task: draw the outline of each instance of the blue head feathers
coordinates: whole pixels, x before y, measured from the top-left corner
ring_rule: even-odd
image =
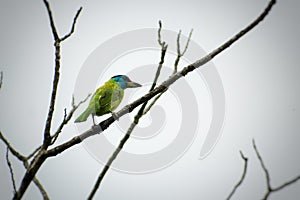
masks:
[[[128,77],[125,75],[118,75],[111,77],[111,79],[118,83],[122,89],[131,88],[139,87],[142,86],[138,83],[136,83],[130,80],[129,77]]]

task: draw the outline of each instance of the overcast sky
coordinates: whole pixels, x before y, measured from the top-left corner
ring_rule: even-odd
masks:
[[[186,77],[186,81],[177,82],[168,94],[159,101],[151,116],[144,119],[131,141],[127,144],[119,161],[108,173],[94,199],[224,199],[240,177],[244,165],[239,153],[241,149],[249,158],[248,172],[245,181],[233,199],[261,199],[265,191],[265,181],[263,172],[252,148],[251,141],[253,137],[270,172],[273,186],[277,186],[286,181],[300,174],[299,152],[300,90],[299,68],[298,63],[300,48],[299,36],[300,2],[292,0],[278,1],[267,19],[242,39],[217,57],[209,65]],[[139,41],[149,41],[145,38],[148,33],[150,42],[156,40],[155,30],[159,19],[163,21],[165,37],[170,46],[165,70],[162,75],[167,78],[174,56],[175,37],[171,38],[180,28],[186,37],[192,27],[194,31],[190,51],[179,67],[194,61],[193,49],[199,48],[199,58],[217,47],[254,19],[264,8],[268,1],[256,0],[222,0],[150,1],[104,1],[62,0],[50,2],[58,31],[62,35],[68,32],[74,15],[79,7],[83,5],[83,10],[79,18],[74,35],[62,44],[62,67],[53,126],[57,127],[63,116],[64,107],[70,109],[71,97],[74,93],[78,100],[95,89],[111,76],[119,73],[131,75],[132,79],[144,84],[143,89],[126,91],[125,99],[133,100],[145,92],[154,72],[159,59],[159,50],[151,46],[142,46]],[[4,81],[0,94],[0,129],[14,147],[27,155],[41,142],[49,101],[53,70],[54,58],[53,41],[45,8],[41,0],[13,1],[2,0],[0,4],[0,23],[1,27],[0,48],[0,71],[4,71]],[[104,141],[111,145],[117,144],[130,119],[125,117],[101,136],[90,138],[83,144],[79,144],[60,155],[47,161],[37,174],[48,193],[51,199],[86,199],[103,165],[102,159],[112,152],[100,143]],[[0,147],[0,199],[10,199],[12,192],[9,172],[5,159],[5,147],[1,142]],[[198,159],[205,140],[209,137],[210,126],[214,117],[225,114],[225,119],[221,122],[222,130],[215,133],[219,136],[216,145],[204,159]],[[271,200],[300,198],[300,182],[272,195]],[[73,122],[67,126],[58,141],[60,144],[78,134],[85,127],[75,126]],[[18,185],[24,174],[23,166],[11,157]],[[38,199],[42,197],[32,183],[23,199]],[[214,78],[209,78],[205,70],[213,70]],[[190,123],[191,131],[186,129],[179,131],[186,123]],[[141,161],[150,155],[156,155],[147,163]],[[87,91],[80,89],[82,84],[86,84]],[[214,95],[225,97],[225,101],[218,99]],[[211,82],[219,84],[215,89]],[[217,109],[225,107],[225,112]],[[128,40],[117,41],[122,37]],[[84,77],[85,69],[89,70]],[[84,126],[89,127],[88,121]]]

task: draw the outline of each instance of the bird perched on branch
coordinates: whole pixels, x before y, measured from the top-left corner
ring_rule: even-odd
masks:
[[[121,102],[123,98],[124,94],[124,89],[129,88],[134,88],[142,86],[138,83],[131,81],[127,76],[123,75],[117,75],[112,77],[111,78],[111,79],[107,81],[104,85],[98,88],[93,95],[88,106],[84,112],[75,120],[75,123],[83,122],[86,121],[90,114],[91,115],[92,115],[94,125],[95,125],[94,118],[95,114],[97,116],[101,116],[108,113],[112,113],[114,117],[118,118],[113,112],[119,105]]]

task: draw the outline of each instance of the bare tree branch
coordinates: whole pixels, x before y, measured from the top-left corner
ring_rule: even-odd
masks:
[[[180,44],[181,30],[179,30],[179,32],[177,36],[177,57],[174,64],[174,69],[173,74],[177,73],[178,69],[178,65],[181,57],[185,54],[188,48],[188,46],[190,42],[193,31],[193,30],[192,28],[189,34],[188,39],[187,41],[183,52],[181,52]]]
[[[30,154],[25,158],[28,160],[29,160],[40,150],[42,146],[37,147],[31,154]]]
[[[86,138],[96,134],[100,133],[109,127],[115,120],[112,116],[98,124],[98,126],[88,130],[80,135],[75,137],[68,141],[49,150],[47,148],[51,142],[51,138],[50,134],[51,124],[54,108],[56,93],[59,78],[60,60],[60,45],[57,34],[56,29],[53,29],[54,25],[50,8],[48,2],[44,0],[44,2],[47,8],[51,26],[54,37],[56,39],[55,44],[55,69],[52,92],[48,115],[44,132],[44,141],[43,148],[39,151],[30,164],[21,182],[21,184],[17,192],[14,197],[14,199],[19,199],[23,196],[29,185],[35,176],[37,172],[46,159],[52,156],[58,155],[67,149],[73,146],[82,142]],[[147,94],[130,104],[124,107],[118,112],[116,114],[120,117],[130,112],[138,106],[144,103],[162,92],[176,81],[189,73],[210,61],[216,56],[232,45],[234,43],[241,38],[256,26],[266,17],[273,6],[276,2],[276,0],[270,0],[266,8],[253,22],[243,29],[222,45],[210,53],[206,56],[187,66],[180,71],[170,77],[160,85]]]
[[[262,168],[265,174],[266,182],[267,186],[267,190],[262,199],[265,200],[267,200],[272,192],[275,192],[280,190],[300,180],[300,175],[288,181],[277,187],[274,187],[274,189],[271,185],[271,181],[269,173],[267,168],[266,167],[260,154],[255,143],[255,142],[254,138],[252,141],[253,147],[256,153],[257,157],[260,162]]]
[[[168,87],[182,76],[184,76],[198,67],[206,63],[225,49],[229,47],[232,43],[236,41],[244,35],[254,27],[261,21],[262,21],[269,12],[273,5],[277,1],[270,1],[269,5],[259,17],[252,23],[247,27],[241,31],[231,39],[223,45],[206,56],[193,64],[188,66],[178,73],[176,73],[167,80],[161,85],[155,89],[161,88],[158,94],[165,92]],[[129,128],[126,134],[122,139],[119,144],[117,148],[109,159],[107,163],[101,172],[88,198],[90,200],[93,198],[111,164],[114,161],[126,142],[129,138],[131,133],[135,127],[138,123],[144,112],[145,107],[148,103],[148,99],[146,99],[134,119],[134,121]],[[161,35],[160,37],[161,29],[161,20],[159,23],[158,40],[159,44],[163,44],[161,41]],[[179,41],[181,30],[178,35],[177,44],[177,50],[179,56],[180,54],[180,48]],[[148,94],[144,96],[145,97],[155,90],[151,88]],[[142,101],[143,97],[142,97],[131,104],[131,105],[138,101]],[[120,117],[119,113],[123,114],[120,110],[117,115]],[[125,110],[127,110],[130,112],[129,108]],[[174,70],[177,70],[175,66]],[[103,128],[100,123],[101,128]],[[188,45],[190,38],[187,44]],[[155,82],[152,84],[156,84]],[[242,178],[244,179],[244,175]],[[172,81],[170,80],[175,79]],[[176,67],[176,61],[175,64]],[[190,35],[191,37],[191,32]]]
[[[81,101],[77,104],[75,104],[75,101],[73,96],[72,99],[72,108],[71,110],[67,115],[66,110],[65,108],[64,113],[65,111],[64,115],[63,120],[54,134],[51,136],[52,140],[51,145],[53,145],[54,144],[65,125],[69,124],[68,123],[71,119],[74,113],[80,105],[87,101],[91,94],[88,94],[88,95],[85,99]],[[40,150],[42,146],[39,146],[30,154],[26,157],[28,161],[30,159]]]
[[[22,155],[22,154],[15,150],[15,147],[14,149],[5,137],[4,137],[1,131],[0,132],[0,138],[4,143],[7,147],[8,149],[9,147],[10,152],[21,161],[26,161],[26,157]]]
[[[159,24],[158,35],[158,42],[161,47],[164,47],[166,45],[164,41],[161,40],[161,36],[162,24],[161,20],[159,20]]]
[[[50,7],[50,6],[47,0],[44,0],[44,3],[47,9],[48,14],[52,31],[54,37],[55,43],[54,42],[55,50],[55,64],[54,77],[52,85],[52,91],[50,103],[47,118],[45,127],[44,131],[44,135],[43,148],[47,149],[51,142],[51,138],[50,134],[52,121],[55,105],[57,90],[58,85],[60,76],[60,40],[55,26],[54,21]]]
[[[74,33],[77,20],[79,16],[81,11],[82,11],[82,7],[80,7],[77,12],[74,18],[73,17],[73,21],[71,29],[69,33],[64,36],[60,39],[61,42],[67,39]]]
[[[56,41],[60,40],[59,39],[59,38],[56,28],[53,17],[52,12],[50,8],[49,2],[47,0],[43,0],[44,3],[46,7],[48,15],[50,21],[50,25],[55,42]]]
[[[184,49],[183,52],[180,53],[182,57],[186,52],[187,50],[192,36],[193,30],[192,28],[191,30],[188,37],[188,41],[187,41]]]
[[[123,137],[118,146],[109,159],[99,175],[95,184],[93,187],[93,188],[87,199],[90,200],[92,200],[98,189],[105,175],[110,167],[112,163],[118,155],[119,153],[122,149],[127,140],[129,139],[130,135],[126,133],[127,134]]]
[[[0,138],[4,143],[9,151],[17,158],[22,162],[26,170],[29,166],[28,161],[31,157],[31,156],[26,157],[24,156],[16,150],[11,145],[8,141],[3,135],[0,130]],[[33,180],[36,185],[41,193],[44,199],[47,200],[49,199],[47,194],[45,190],[36,177],[34,177]],[[17,192],[19,191],[15,190],[14,192],[16,197],[18,195]],[[35,150],[33,154],[35,154],[40,148],[39,146],[39,148]],[[9,162],[8,158],[8,154],[7,153],[6,158],[7,162]],[[12,172],[10,172],[12,177],[13,179],[13,175]],[[12,169],[13,168],[9,169],[12,170]]]
[[[75,104],[74,99],[74,97],[72,97],[72,108],[67,115],[66,110],[65,108],[64,112],[64,116],[62,121],[57,130],[54,134],[54,135],[51,136],[52,140],[51,145],[53,145],[54,144],[65,125],[69,124],[68,123],[71,119],[74,113],[80,105],[87,101],[88,99],[91,95],[92,94],[88,94],[88,95],[85,99],[81,101],[77,104]]]
[[[46,191],[40,182],[35,176],[33,179],[33,181],[39,190],[44,200],[49,200],[49,199],[48,195]],[[28,161],[29,160],[25,161],[24,160],[23,164],[26,170],[27,169],[28,169],[29,166]]]
[[[125,144],[130,137],[131,134],[134,129],[139,122],[140,118],[144,115],[144,110],[148,102],[149,101],[145,101],[134,118],[134,121],[132,122],[125,135],[120,142],[118,146],[113,153],[104,167],[99,175],[95,184],[88,198],[90,200],[93,198],[101,183],[105,175],[109,169],[114,160],[115,160]],[[163,66],[166,53],[168,46],[164,41],[162,43],[161,36],[162,24],[160,20],[159,22],[158,37],[158,42],[161,47],[161,56],[153,82],[151,87],[149,91],[150,92],[154,89],[157,83],[162,67]]]
[[[156,103],[161,96],[163,95],[166,90],[165,90],[159,94],[155,97],[147,108],[145,108],[144,113],[144,115],[147,114]]]
[[[266,177],[266,181],[268,190],[272,190],[270,180],[270,176],[268,171],[263,161],[261,156],[260,155],[255,143],[255,142],[254,138],[252,141],[253,147],[256,153],[258,159],[259,159],[261,166],[264,171]]]
[[[298,181],[299,179],[300,181],[300,175],[288,181],[277,187],[275,187],[272,189],[273,191],[274,192],[282,189]]]
[[[150,92],[133,102],[125,106],[119,111],[115,114],[120,117],[126,114],[131,112],[138,106],[149,100],[162,92],[176,81],[189,73],[210,61],[216,56],[228,48],[234,43],[241,38],[255,27],[261,22],[265,19],[271,9],[275,4],[277,0],[270,0],[267,6],[261,14],[251,23],[219,47],[210,53],[199,60],[198,60],[192,64],[187,66],[180,71],[175,74],[171,76],[165,81]],[[61,153],[67,149],[75,145],[81,143],[85,139],[91,136],[98,134],[102,132],[110,126],[116,120],[112,116],[104,120],[98,124],[98,127],[94,127],[86,131],[80,135],[74,137],[68,141],[58,146],[47,151],[46,156],[49,157],[55,156]]]
[[[20,186],[18,190],[14,195],[13,199],[21,199],[24,193],[35,176],[40,167],[46,159],[45,152],[46,154],[48,148],[52,141],[51,133],[51,128],[52,120],[54,112],[56,98],[58,85],[60,76],[60,57],[61,59],[60,50],[60,43],[71,36],[74,32],[77,19],[82,9],[81,7],[77,12],[73,20],[71,31],[68,34],[61,38],[59,37],[54,21],[51,9],[48,0],[43,0],[44,3],[47,10],[48,15],[50,23],[51,30],[54,38],[55,56],[55,64],[54,75],[53,79],[51,96],[49,108],[46,122],[44,130],[44,136],[42,148],[39,150],[37,150],[37,154],[31,154],[36,156],[30,164],[23,178]]]
[[[179,62],[182,56],[184,56],[185,53],[187,49],[192,35],[193,29],[190,32],[188,39],[186,43],[185,48],[183,52],[181,52],[180,45],[180,41],[181,29],[179,32],[177,38],[177,57],[175,61],[174,66],[173,74],[175,74],[177,71]],[[148,113],[150,110],[155,104],[158,100],[168,89],[169,88],[165,88],[165,90],[156,96],[154,99],[146,109],[145,107],[144,114],[144,115]]]
[[[12,165],[9,159],[9,148],[7,145],[6,152],[6,157],[7,165],[8,165],[11,177],[12,184],[13,186],[13,190],[15,194],[17,190],[16,191],[16,186],[15,181],[14,174],[13,170]]]
[[[231,199],[231,198],[235,193],[238,188],[243,182],[245,178],[247,171],[248,162],[248,158],[243,155],[242,151],[240,151],[240,154],[242,158],[244,161],[244,167],[242,175],[240,179],[234,187],[226,199],[228,200]]]
[[[53,140],[53,144],[57,138],[59,134],[62,130],[65,124],[66,125],[68,123],[76,109],[89,98],[90,94],[84,99],[77,104],[75,104],[74,100],[74,96],[72,99],[72,108],[70,112],[66,115],[66,113],[65,112],[64,120],[59,127],[56,132],[52,137],[54,141]],[[33,180],[36,185],[39,189],[42,195],[45,200],[49,199],[49,198],[45,190],[42,185],[36,177],[34,177]],[[40,146],[37,148],[29,155],[23,161],[25,167],[27,170],[29,166],[28,161],[30,159],[37,153],[41,150],[42,146]],[[44,153],[47,151],[41,151],[44,152],[40,155],[44,157]],[[16,198],[18,198],[17,196]]]
[[[39,190],[44,200],[49,200],[50,198],[49,199],[48,195],[46,191],[40,182],[35,176],[33,179],[33,181]]]
[[[52,121],[55,105],[57,90],[58,85],[60,76],[60,47],[60,43],[68,38],[74,33],[76,22],[82,9],[82,7],[78,10],[74,18],[73,19],[72,27],[69,33],[64,36],[64,37],[60,38],[57,32],[52,13],[49,3],[47,0],[43,0],[44,3],[47,10],[51,28],[55,43],[54,42],[55,50],[55,66],[54,77],[52,87],[52,91],[50,103],[45,127],[44,131],[44,135],[43,148],[46,150],[51,143],[52,141],[51,135],[50,137],[51,127]]]
[[[162,41],[161,36],[162,27],[162,23],[160,19],[159,21],[158,38],[158,42],[161,47],[161,57],[160,62],[157,69],[153,83],[149,91],[152,91],[156,86],[158,78],[160,75],[161,70],[164,62],[164,59],[168,46],[165,41]]]

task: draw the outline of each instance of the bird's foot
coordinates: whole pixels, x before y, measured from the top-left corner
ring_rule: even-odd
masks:
[[[101,128],[99,125],[95,124],[92,126],[92,130],[98,132],[98,130],[102,129]]]
[[[96,125],[94,117],[94,114],[92,114],[92,115],[93,126],[97,126]]]
[[[119,115],[113,112],[111,112],[112,116],[115,120],[119,121],[119,117],[120,119]]]

